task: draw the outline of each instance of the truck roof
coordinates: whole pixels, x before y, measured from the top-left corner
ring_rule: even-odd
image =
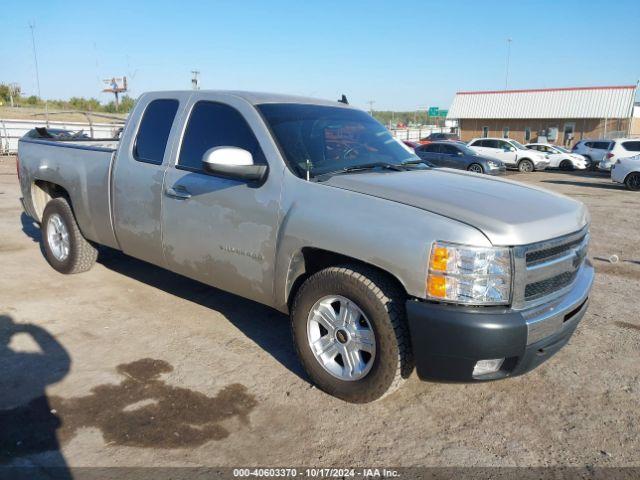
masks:
[[[220,95],[231,96],[241,98],[254,105],[269,103],[294,103],[348,107],[348,105],[335,101],[302,96],[275,93],[228,90],[200,90],[196,91],[188,90],[174,90],[170,91],[155,91],[146,93],[156,95],[161,94],[182,93],[182,94],[190,92],[200,94],[213,93]]]

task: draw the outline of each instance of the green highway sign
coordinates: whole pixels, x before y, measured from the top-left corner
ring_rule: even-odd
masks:
[[[429,107],[428,110],[428,116],[431,117],[446,117],[448,112],[448,110],[442,110],[438,108],[440,107]]]

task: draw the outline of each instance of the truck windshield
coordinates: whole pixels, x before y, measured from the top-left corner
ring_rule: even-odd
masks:
[[[257,106],[273,133],[290,166],[299,176],[304,177],[308,171],[312,177],[328,173],[348,170],[355,171],[360,167],[373,168],[378,165],[384,168],[408,162],[421,162],[420,158],[411,153],[394,138],[387,129],[365,112],[349,108],[302,104],[264,104]]]

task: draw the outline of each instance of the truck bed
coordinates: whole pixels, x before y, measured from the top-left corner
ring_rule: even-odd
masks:
[[[19,143],[20,181],[24,192],[31,192],[30,196],[25,194],[23,201],[26,212],[37,221],[41,220],[45,204],[48,199],[47,182],[62,186],[70,198],[74,207],[74,212],[83,235],[88,239],[114,248],[118,247],[114,232],[111,208],[110,178],[113,161],[119,141],[115,139],[85,139],[63,140],[22,138]]]

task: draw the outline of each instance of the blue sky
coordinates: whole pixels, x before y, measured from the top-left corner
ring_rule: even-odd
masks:
[[[374,109],[410,110],[431,106],[447,108],[457,90],[502,89],[505,81],[506,39],[512,37],[509,88],[634,84],[640,77],[640,0],[599,1],[417,1],[238,1],[137,1],[99,2],[3,0],[0,17],[0,82],[18,82],[26,94],[36,93],[35,69],[28,22],[35,22],[42,97],[49,98],[68,98],[72,96],[92,96],[108,102],[110,95],[100,93],[103,77],[128,75],[133,97],[146,90],[190,88],[191,69],[201,70],[201,88],[258,90],[299,94],[334,99],[344,92],[354,104],[365,108],[367,100],[375,100]]]

